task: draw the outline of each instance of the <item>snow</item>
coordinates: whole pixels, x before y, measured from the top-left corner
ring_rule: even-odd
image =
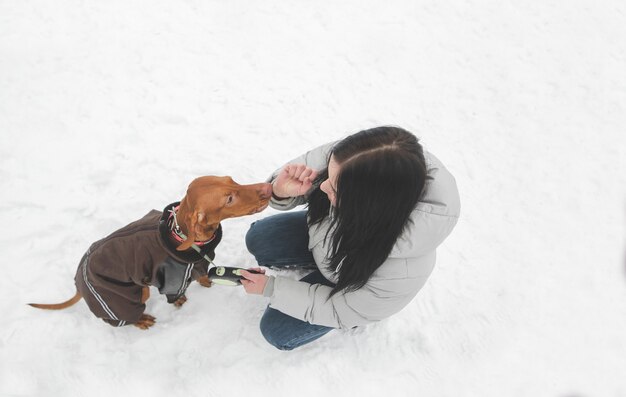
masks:
[[[0,0],[0,258],[4,276],[0,280],[0,396],[106,396],[116,393],[139,396],[318,395],[472,396],[626,396],[625,164],[626,86],[626,7],[619,1],[355,1],[166,1]],[[190,180],[201,175],[230,175],[241,184],[261,182],[276,168],[310,148],[368,127],[395,124],[413,131],[456,176],[464,208],[457,228],[438,250],[438,263],[427,285],[405,309],[385,321],[350,331],[336,331],[293,352],[280,352],[265,342],[257,327],[267,299],[248,295],[240,288],[190,286],[186,306],[177,310],[154,290],[147,309],[159,322],[151,330],[110,327],[94,317],[83,302],[61,312],[43,312],[27,306],[26,302],[60,302],[74,295],[73,277],[80,257],[91,243],[149,212],[181,198]],[[260,214],[223,222],[225,236],[217,251],[218,264],[247,267],[256,264],[242,242],[250,222],[277,212],[269,209]]]

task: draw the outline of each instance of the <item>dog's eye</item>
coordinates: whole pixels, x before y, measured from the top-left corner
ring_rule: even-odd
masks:
[[[232,204],[232,203],[234,199],[233,195],[229,195],[227,199],[227,203],[225,204],[229,205]]]

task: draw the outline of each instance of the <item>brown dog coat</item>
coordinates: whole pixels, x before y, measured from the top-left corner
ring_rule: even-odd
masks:
[[[168,236],[171,232],[167,222],[170,210],[176,207],[180,203],[174,203],[167,206],[163,212],[153,210],[142,218],[116,231],[110,235],[92,244],[83,257],[77,270],[75,281],[77,289],[95,315],[113,326],[119,326],[136,323],[144,312],[145,305],[142,301],[142,286],[156,286],[160,293],[167,296],[168,302],[172,303],[183,295],[191,281],[207,274],[209,264],[204,255],[213,259],[215,255],[215,248],[220,242],[222,235],[221,224],[217,229],[213,239],[201,247],[201,253],[192,250],[178,251]]]

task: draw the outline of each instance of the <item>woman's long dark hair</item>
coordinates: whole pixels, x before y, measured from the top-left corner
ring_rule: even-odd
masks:
[[[334,146],[330,154],[340,166],[336,183],[336,203],[329,231],[334,230],[330,236],[327,232],[326,238],[332,238],[328,269],[338,272],[338,282],[329,297],[343,290],[347,292],[361,288],[388,257],[397,240],[404,230],[420,197],[427,178],[427,171],[422,148],[415,136],[406,130],[395,127],[380,127],[362,131],[347,137]],[[330,214],[330,203],[327,196],[319,189],[319,184],[328,178],[327,170],[322,170],[316,181],[316,187],[309,196],[308,216],[310,226],[317,224]]]

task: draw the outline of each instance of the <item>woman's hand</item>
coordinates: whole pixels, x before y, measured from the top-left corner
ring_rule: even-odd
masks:
[[[315,170],[303,164],[287,164],[281,171],[273,183],[273,194],[277,197],[281,198],[296,197],[301,196],[308,192],[312,187],[313,182],[317,176],[318,172]]]
[[[265,275],[265,270],[260,268],[252,268],[251,270],[258,271],[260,274],[251,273],[245,270],[241,270],[241,275],[244,277],[241,282],[245,290],[248,294],[257,294],[262,295],[266,284],[269,277]]]

